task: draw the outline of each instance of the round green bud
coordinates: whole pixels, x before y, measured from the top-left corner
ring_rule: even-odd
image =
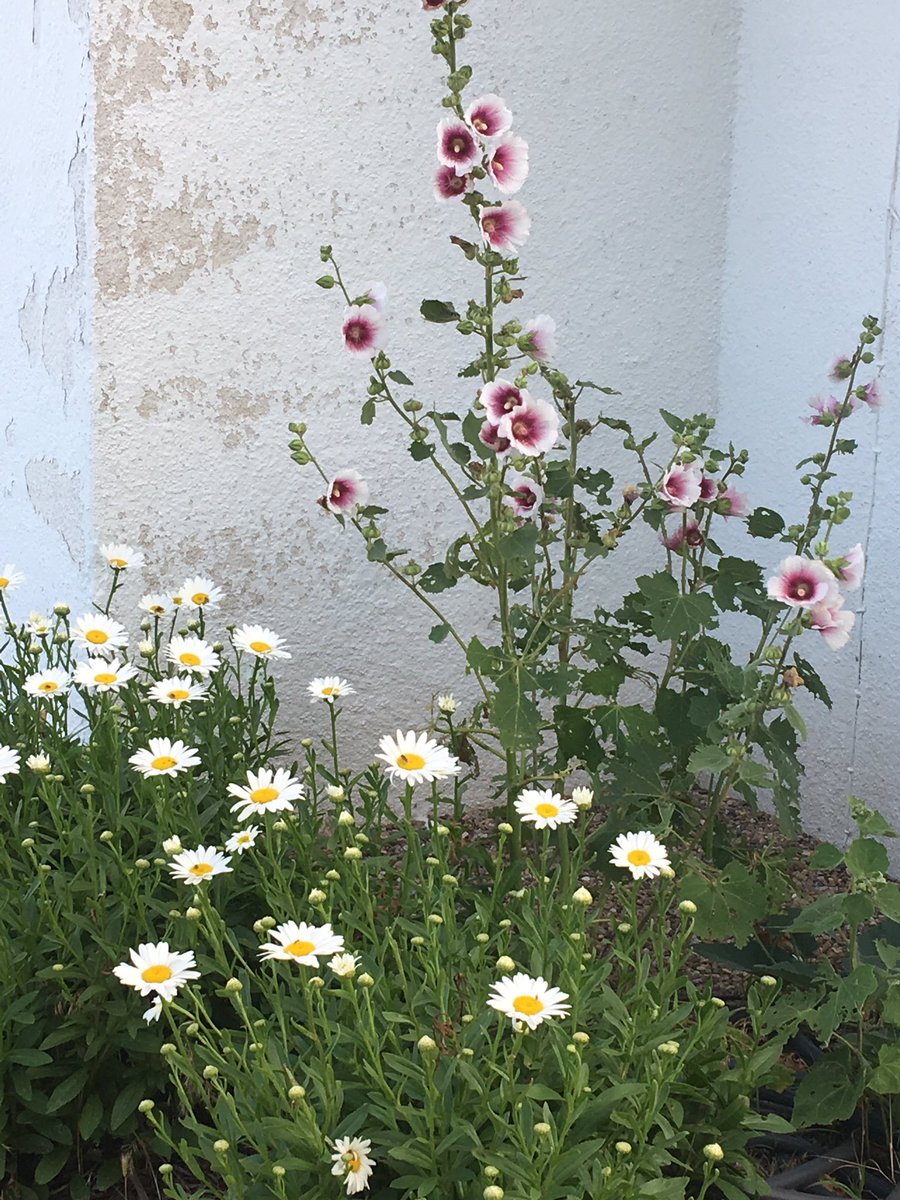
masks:
[[[224,1154],[228,1152],[230,1148],[230,1143],[225,1139],[217,1139],[213,1144],[214,1151],[219,1154]]]
[[[216,1079],[219,1073],[218,1068],[214,1065],[211,1064],[204,1067],[202,1074],[205,1080],[211,1080]]]
[[[155,1106],[155,1102],[151,1099],[143,1099],[138,1106],[138,1111],[142,1114],[147,1114],[153,1110]]]
[[[238,978],[232,977],[225,983],[224,988],[227,993],[237,993],[241,991],[243,986],[242,982]]]
[[[299,1085],[294,1085],[288,1090],[288,1095],[291,1100],[296,1102],[305,1098],[306,1094],[306,1089]]]

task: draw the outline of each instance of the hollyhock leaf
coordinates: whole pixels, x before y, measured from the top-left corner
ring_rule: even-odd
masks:
[[[837,929],[845,922],[844,902],[845,896],[841,894],[822,896],[804,908],[786,927],[787,933],[809,933],[818,935],[832,932]]]
[[[413,386],[413,381],[403,372],[399,370],[393,370],[388,373],[388,378],[397,383],[404,386]]]
[[[369,561],[378,562],[384,562],[387,558],[387,548],[385,542],[379,538],[370,543],[367,550],[367,557]]]
[[[754,562],[730,556],[719,558],[712,584],[712,593],[718,607],[723,610],[735,611],[745,606],[745,602],[751,604],[765,604],[765,596],[762,578],[762,569]]]
[[[636,581],[641,593],[651,602],[657,602],[668,601],[678,596],[678,584],[672,575],[662,570],[651,576],[639,576]]]
[[[800,1128],[816,1125],[830,1125],[836,1121],[849,1119],[855,1111],[864,1087],[863,1074],[857,1058],[843,1049],[829,1053],[814,1063],[801,1079],[795,1095],[793,1113],[794,1124]]]
[[[733,765],[733,761],[721,746],[706,745],[698,747],[691,756],[688,762],[688,771],[694,775],[698,775],[704,772],[718,772],[728,769]]]
[[[891,824],[878,812],[869,808],[855,796],[849,796],[849,801],[851,816],[861,835],[872,837],[883,837],[896,838],[898,834]]]
[[[535,552],[539,530],[533,522],[528,522],[512,532],[498,539],[496,545],[497,551],[501,559],[509,564],[518,560],[532,561]]]
[[[699,909],[694,919],[697,936],[703,939],[722,940],[733,937],[738,948],[745,946],[754,935],[756,922],[762,920],[768,913],[770,905],[767,890],[742,863],[732,862],[716,877],[709,879],[694,875],[688,876],[683,881],[680,893],[682,898],[692,900]]]
[[[455,442],[448,445],[448,452],[453,461],[460,465],[465,465],[470,461],[471,455],[470,449],[465,443],[459,442]]]
[[[687,706],[683,694],[670,689],[663,689],[658,693],[654,708],[662,726],[673,745],[678,748],[686,747],[693,744],[697,738],[697,731],[689,719]]]
[[[809,866],[814,869],[829,870],[833,869],[843,861],[843,853],[839,848],[830,843],[820,843],[809,858]]]
[[[533,748],[540,742],[541,714],[527,692],[535,689],[536,682],[528,672],[517,669],[501,676],[491,703],[492,719],[499,733],[504,748],[521,751]]]
[[[685,421],[674,414],[664,409],[659,409],[660,415],[668,427],[676,433],[680,434],[684,432],[685,426]]]
[[[595,770],[606,759],[606,752],[597,739],[597,726],[592,720],[588,710],[561,704],[554,707],[554,723],[557,735],[557,760],[561,765],[575,759],[583,763],[588,770]]]
[[[604,470],[596,470],[582,467],[577,471],[576,478],[577,484],[595,497],[600,504],[606,504],[609,500],[611,491],[614,485],[614,478]]]
[[[434,323],[447,323],[460,320],[460,316],[452,303],[433,299],[431,300],[423,300],[420,307],[420,311],[425,320]]]
[[[872,1091],[884,1095],[892,1095],[900,1093],[900,1046],[894,1045],[882,1045],[879,1050],[879,1064],[868,1077],[867,1084]]]
[[[431,641],[438,644],[444,641],[450,632],[450,626],[444,623],[440,623],[432,627],[428,636]]]
[[[889,862],[887,850],[882,843],[874,839],[866,837],[860,837],[853,841],[844,856],[845,865],[850,872],[854,879],[864,878],[875,874],[886,874],[889,868]]]
[[[410,443],[409,452],[412,458],[416,461],[423,461],[431,458],[434,454],[434,446],[430,443],[414,441]]]
[[[785,718],[797,732],[801,739],[806,740],[808,736],[808,732],[806,724],[799,712],[793,704],[785,704],[783,712]]]
[[[604,394],[614,396],[622,395],[620,392],[610,387],[598,385],[589,380],[575,380],[575,386],[581,388],[585,388],[598,391]],[[616,420],[617,427],[627,427],[627,422],[611,418],[610,421]]]
[[[360,415],[360,420],[363,425],[372,425],[376,410],[376,402],[374,398],[370,398],[363,404]]]
[[[827,708],[832,708],[832,702],[829,694],[819,675],[807,660],[795,654],[794,659],[794,665],[803,678],[806,689],[815,697],[825,704]]]
[[[468,645],[466,653],[468,665],[478,672],[492,677],[498,675],[503,668],[503,654],[497,647],[485,647],[478,637],[473,637]]]
[[[858,926],[867,923],[873,918],[875,910],[874,902],[868,894],[860,893],[852,893],[844,896],[844,911],[846,920],[849,924]]]
[[[756,508],[747,519],[747,528],[751,536],[761,538],[771,538],[779,535],[785,529],[783,517],[773,510],[762,506]]]
[[[545,470],[547,495],[559,499],[565,499],[573,495],[573,482],[568,463],[562,460],[548,463]]]
[[[705,628],[713,627],[716,622],[716,613],[712,598],[708,594],[696,593],[697,594],[678,595],[658,606],[655,612],[651,612],[651,626],[656,637],[662,641],[668,641],[686,635],[692,635],[698,633]]]

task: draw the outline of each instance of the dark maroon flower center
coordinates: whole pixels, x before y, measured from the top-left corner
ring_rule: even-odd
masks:
[[[348,323],[346,334],[347,340],[357,344],[363,344],[367,338],[368,334],[367,327],[359,320]]]

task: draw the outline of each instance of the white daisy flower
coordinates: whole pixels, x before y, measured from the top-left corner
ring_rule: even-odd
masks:
[[[52,766],[50,758],[45,754],[41,752],[27,756],[25,764],[29,769],[38,774],[45,774],[49,772]],[[1,755],[3,750],[0,750]]]
[[[95,654],[103,654],[123,648],[127,645],[128,635],[124,625],[102,614],[86,614],[76,620],[71,636],[74,643]]]
[[[318,958],[344,952],[344,940],[342,936],[334,934],[331,924],[316,926],[303,922],[289,921],[273,928],[270,935],[276,940],[261,945],[259,951],[261,958],[292,961],[305,965],[318,967]]]
[[[46,637],[51,631],[51,623],[50,619],[42,614],[35,612],[31,612],[24,626],[25,632],[36,637]]]
[[[139,609],[151,616],[159,618],[168,614],[170,610],[171,602],[168,596],[162,593],[148,593],[141,598],[138,605]]]
[[[369,1185],[368,1181],[377,1163],[370,1155],[371,1140],[345,1137],[334,1140],[334,1146],[332,1175],[344,1178],[347,1195],[356,1194],[366,1189]]]
[[[263,768],[256,772],[247,771],[247,786],[228,784],[228,793],[237,798],[230,811],[237,813],[237,820],[245,820],[261,813],[293,810],[294,802],[303,796],[303,784],[286,769],[280,768],[274,770]]]
[[[447,715],[452,715],[457,711],[458,703],[452,694],[442,694],[437,696],[437,703],[439,711]]]
[[[162,848],[165,853],[171,855],[181,851],[183,848],[179,835],[173,835],[163,840]]]
[[[573,801],[563,799],[557,794],[548,789],[544,790],[524,789],[513,805],[523,822],[533,823],[536,829],[550,828],[555,830],[559,825],[572,823],[576,820],[578,809]]]
[[[552,987],[541,977],[534,978],[524,973],[518,973],[511,977],[507,975],[492,985],[492,992],[487,1001],[488,1005],[514,1021],[521,1022],[533,1031],[546,1019],[565,1016],[569,1013],[568,995],[556,987]]]
[[[182,607],[185,603],[185,595],[179,588],[168,594],[168,598],[171,605],[176,609]]]
[[[152,684],[148,692],[150,698],[161,704],[171,705],[177,709],[182,703],[203,700],[207,696],[208,684],[196,683],[188,676],[176,676],[162,679]]]
[[[658,876],[662,870],[671,868],[666,848],[648,830],[635,833],[621,834],[611,848],[610,860],[613,865],[630,871],[634,879],[651,878]]]
[[[70,679],[68,673],[57,668],[50,668],[31,674],[24,681],[23,688],[26,693],[32,696],[45,698],[64,695],[68,690]]]
[[[423,782],[429,783],[457,774],[460,769],[459,762],[446,748],[427,736],[409,730],[405,736],[399,729],[395,739],[385,735],[379,742],[382,753],[375,756],[387,763],[387,770],[394,780],[416,785]]]
[[[110,568],[118,571],[140,567],[144,562],[143,554],[129,545],[118,543],[108,543],[100,545],[99,550],[101,555],[106,561]]]
[[[20,586],[25,581],[25,577],[22,572],[17,570],[13,564],[6,563],[0,572],[0,592],[6,592],[11,591]]]
[[[291,659],[291,654],[284,649],[284,638],[267,628],[259,625],[245,624],[235,630],[232,636],[233,644],[238,651],[248,653],[260,658],[268,658]]]
[[[174,742],[167,738],[150,738],[149,749],[142,749],[130,756],[129,761],[135,769],[146,777],[157,776],[175,776],[191,767],[200,765],[200,759],[195,748],[187,748],[181,740]]]
[[[7,775],[20,773],[20,755],[18,751],[9,746],[4,745],[0,745],[0,784],[5,783]]]
[[[253,846],[261,831],[259,826],[247,826],[246,828],[235,831],[225,843],[225,848],[232,853],[242,854]]]
[[[150,1023],[159,1020],[162,1012],[162,1005],[163,1003],[161,995],[156,995],[151,1003],[150,1007],[143,1012],[142,1016],[145,1022]]]
[[[219,667],[220,659],[218,654],[209,643],[199,637],[178,635],[172,638],[167,649],[167,659],[177,667],[206,676]]]
[[[168,942],[140,944],[137,950],[129,949],[131,962],[119,963],[112,971],[123,985],[133,987],[143,996],[155,994],[170,1002],[184,983],[200,977],[193,951],[181,953],[170,951]]]
[[[328,963],[329,968],[337,975],[342,978],[352,978],[356,973],[360,960],[358,956],[348,953],[341,953],[333,956]]]
[[[594,794],[591,788],[584,786],[578,786],[573,789],[572,796],[572,801],[579,810],[585,810],[591,808],[594,798]]]
[[[137,676],[137,670],[131,663],[121,661],[116,656],[109,660],[98,658],[90,658],[85,662],[79,662],[76,666],[74,677],[75,684],[90,690],[119,692],[120,688]]]
[[[185,850],[173,856],[169,868],[172,875],[190,885],[197,885],[207,879],[223,873],[229,873],[233,870],[230,866],[230,857],[222,854],[214,847],[199,846],[196,850]]]
[[[336,699],[350,694],[354,694],[355,690],[346,680],[336,676],[316,677],[310,682],[307,689],[312,697],[312,703],[320,699],[332,704]]]
[[[182,585],[179,591],[184,603],[199,608],[215,606],[223,599],[223,593],[210,578],[198,576],[188,578]]]

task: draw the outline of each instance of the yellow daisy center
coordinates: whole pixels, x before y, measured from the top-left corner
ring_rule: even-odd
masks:
[[[192,595],[191,599],[193,603],[199,606],[206,605],[209,601],[209,595],[204,592],[197,592]]]
[[[312,953],[315,949],[315,943],[303,940],[296,940],[285,946],[286,952],[296,957],[303,957]]]
[[[362,1165],[362,1161],[359,1154],[349,1149],[344,1155],[344,1159],[349,1173],[355,1173],[361,1170]]]
[[[161,615],[165,613],[165,608],[161,605],[152,605],[148,608],[150,612],[155,615]]]
[[[185,689],[173,689],[167,693],[170,700],[177,701],[182,701],[190,698],[190,692]]]
[[[322,688],[322,695],[326,696],[330,696],[336,693],[337,689],[331,686],[327,686]]]
[[[153,759],[151,764],[154,769],[160,771],[169,770],[177,765],[177,760],[173,757],[166,755],[162,755]]]
[[[103,685],[109,685],[114,684],[117,680],[117,675],[112,672],[101,672],[95,675],[95,683]]]
[[[538,815],[543,818],[551,818],[559,815],[559,808],[554,804],[550,802],[542,802],[537,804],[535,810]]]
[[[639,867],[648,865],[651,861],[651,856],[649,852],[643,849],[637,848],[628,852],[627,857],[627,861],[633,866]]]
[[[173,973],[169,966],[162,964],[147,967],[142,973],[141,977],[144,982],[151,983],[160,983],[165,982],[172,978]]]
[[[92,629],[86,632],[86,640],[94,644],[105,644],[109,639],[109,635],[104,631],[100,629]]]
[[[201,662],[201,657],[192,652],[184,652],[179,656],[179,660],[182,664],[190,666],[199,666]]]
[[[398,755],[397,764],[401,769],[413,771],[422,769],[426,764],[425,758],[416,753],[402,753]]]
[[[277,799],[279,795],[279,790],[270,786],[258,788],[251,793],[251,800],[257,804],[267,804]]]
[[[119,569],[127,568],[127,561],[121,558],[111,558],[109,561],[110,566]]]
[[[195,876],[202,877],[212,873],[213,869],[211,864],[204,862],[199,862],[190,867],[189,870],[190,874]]]
[[[5,577],[0,577],[0,589],[7,588],[10,582],[9,578]]]
[[[58,690],[59,685],[54,681],[50,680],[46,680],[38,685],[38,690],[44,693],[51,693]]]
[[[513,1003],[514,1010],[525,1015],[532,1016],[538,1014],[544,1010],[545,1006],[538,998],[529,995],[517,996]]]
[[[268,643],[264,641],[258,640],[250,643],[250,649],[257,653],[262,654],[270,652],[272,650],[272,646]]]

